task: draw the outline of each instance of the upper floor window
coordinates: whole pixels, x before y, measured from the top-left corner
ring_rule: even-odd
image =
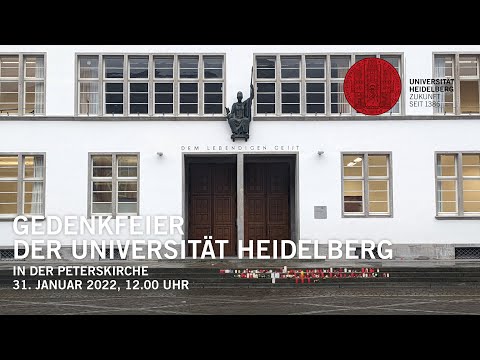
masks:
[[[345,76],[349,69],[351,65],[351,56],[347,55],[348,56],[330,56],[330,76],[331,80],[330,85],[330,110],[331,114],[351,114],[351,108],[349,104],[346,99],[344,92],[343,84]]]
[[[44,55],[34,54],[18,54],[6,55],[0,54],[0,115],[45,115],[45,72]]]
[[[77,111],[79,115],[105,115],[113,116],[117,115],[170,116],[182,116],[199,115],[222,116],[224,107],[224,55],[108,55],[77,55]]]
[[[391,63],[401,75],[401,54],[371,54],[319,55],[311,54],[271,55],[255,55],[255,79],[256,91],[255,114],[267,116],[276,115],[290,116],[345,115],[356,114],[347,101],[343,89],[345,75],[353,63],[367,57],[380,57]],[[390,110],[389,114],[401,114],[401,100]]]
[[[355,54],[355,63],[366,58],[379,58],[384,60],[391,64],[402,77],[401,66],[401,56],[394,54]],[[401,114],[401,104],[402,96],[400,98],[390,111],[386,114]],[[356,113],[355,109],[351,110]]]
[[[436,113],[443,114],[476,114],[480,113],[480,90],[479,63],[480,55],[464,54],[434,54],[434,77],[438,79],[453,79],[453,91],[444,91],[436,93],[439,104],[439,107],[434,108]]]
[[[480,216],[480,153],[469,153],[454,152],[452,153],[438,153],[436,159],[436,164],[437,216]]]

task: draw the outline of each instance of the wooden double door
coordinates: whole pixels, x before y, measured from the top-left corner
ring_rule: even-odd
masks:
[[[212,236],[213,240],[228,240],[225,250],[225,256],[237,256],[237,184],[236,163],[223,163],[216,161],[193,163],[188,164],[188,239],[204,240],[204,236]],[[244,239],[254,241],[256,247],[256,240],[278,240],[291,239],[291,201],[290,197],[291,181],[291,163],[287,161],[283,162],[261,162],[249,161],[244,164]],[[197,247],[197,254],[202,250],[203,244]],[[219,255],[219,249],[215,246],[215,253]],[[273,254],[271,245],[268,253]],[[191,246],[188,253],[192,254]]]

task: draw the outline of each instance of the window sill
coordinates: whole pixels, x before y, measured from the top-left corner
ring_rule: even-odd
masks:
[[[125,217],[129,219],[132,217],[137,216],[141,216],[137,214],[118,214],[115,216],[114,216],[110,214],[90,214],[85,218],[89,220],[93,218],[93,217],[98,218],[100,217],[105,218],[110,216],[112,221],[118,218],[119,217],[125,218]]]
[[[417,115],[387,114],[388,115],[383,114],[375,116],[344,114],[332,114],[328,115],[324,114],[312,115],[314,114],[300,115],[282,115],[270,114],[266,115],[262,114],[258,114],[253,117],[253,121],[354,121],[358,122],[371,121],[409,121],[452,120],[460,120],[458,119],[474,121],[480,120],[480,114],[475,114],[467,115],[469,114],[453,115],[449,114],[443,115],[425,115],[421,114]]]
[[[32,218],[32,216],[20,215],[15,215],[11,216],[0,216],[0,222],[13,222],[17,216],[24,216],[27,218],[27,222],[31,222]],[[43,219],[37,218],[36,221],[43,221],[46,219],[45,215],[41,215],[34,215],[36,216],[43,216]]]
[[[354,215],[344,214],[343,213],[342,218],[346,219],[344,218],[393,218],[393,215],[388,214],[384,215]]]
[[[440,216],[438,215],[434,217],[438,220],[480,220],[480,215],[474,216],[458,216],[452,215]]]

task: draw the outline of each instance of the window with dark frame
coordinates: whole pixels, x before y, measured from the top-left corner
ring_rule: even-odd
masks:
[[[203,103],[203,112],[205,115],[212,114],[212,115],[219,114],[223,114],[223,84],[222,79],[224,79],[223,60],[223,56],[203,56],[204,66],[204,74],[203,78],[204,84],[203,92],[204,96]]]
[[[128,56],[129,68],[129,115],[148,115],[149,111],[149,56]]]
[[[301,56],[280,56],[281,70],[281,114],[300,114],[300,80],[301,76],[300,72],[301,66]]]
[[[195,115],[220,116],[224,115],[224,76],[225,58],[223,54],[187,55],[163,54],[141,55],[102,55],[78,54],[77,59],[77,111],[78,115],[94,116],[98,115],[185,116]]]
[[[331,78],[330,87],[330,110],[331,114],[351,114],[351,107],[346,98],[344,93],[343,84],[345,76],[348,71],[350,67],[351,56],[330,56],[330,80]]]
[[[154,114],[174,114],[174,56],[170,55],[165,56],[153,56],[155,72],[154,80],[155,91],[154,98]]]
[[[255,112],[256,116],[289,115],[314,116],[321,115],[357,115],[347,101],[343,91],[343,84],[345,76],[351,65],[352,61],[357,61],[369,57],[375,57],[384,59],[394,66],[401,76],[401,54],[379,54],[353,54],[335,55],[321,54],[255,55],[255,71],[256,101]],[[397,103],[387,114],[401,114],[401,98]]]
[[[199,96],[198,81],[187,81],[191,79],[198,79],[199,73],[198,69],[199,65],[199,56],[179,56],[179,76],[180,80],[179,87],[179,114],[187,114],[185,115],[196,114],[199,112],[198,104],[199,100]]]
[[[105,114],[114,115],[121,115],[124,113],[123,106],[124,81],[123,80],[124,56],[106,56],[104,59],[104,92]]]
[[[306,114],[325,114],[325,96],[326,90],[325,88],[326,80],[325,76],[326,72],[325,68],[326,60],[326,56],[319,56],[309,55],[305,56],[306,74]]]
[[[198,83],[190,82],[181,82],[179,85],[179,95],[180,99],[179,104],[179,114],[198,114]]]

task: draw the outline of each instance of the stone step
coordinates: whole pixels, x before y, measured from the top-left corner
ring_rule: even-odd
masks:
[[[311,279],[311,283],[323,283],[368,283],[377,282],[381,283],[404,282],[437,282],[441,283],[446,282],[480,282],[480,276],[472,277],[454,277],[447,276],[439,278],[425,277],[418,277],[412,278],[408,277],[372,278],[337,278],[315,279]],[[250,283],[254,284],[259,283],[271,283],[272,279],[267,278],[249,279],[243,279],[228,277],[199,277],[195,278],[184,276],[177,276],[173,277],[160,278],[152,277],[138,277],[137,279],[141,281],[146,279],[159,281],[185,279],[192,283],[234,283],[232,284]],[[29,283],[35,283],[39,280],[69,280],[82,279],[85,281],[89,278],[63,277],[56,277],[52,278],[44,277],[43,278],[37,277],[33,278],[28,277],[24,278],[16,278],[19,280],[25,280]],[[12,285],[14,278],[10,278],[0,279],[0,285]],[[125,283],[126,278],[103,278],[99,277],[94,280],[116,280],[120,283]],[[295,279],[275,279],[275,283],[296,283]],[[305,277],[304,283],[309,283]],[[301,279],[298,279],[297,283],[301,283]],[[128,278],[132,280],[135,278]]]
[[[235,281],[252,280],[259,280],[266,279],[271,281],[271,277],[261,278],[248,278],[238,278],[233,274],[205,273],[178,273],[170,272],[168,273],[149,273],[148,277],[135,276],[131,277],[127,276],[109,276],[95,277],[95,279],[130,279],[137,278],[160,279],[178,279],[182,278],[189,279],[209,279],[213,280],[220,279],[231,279]],[[379,277],[368,277],[367,279],[372,278],[376,280],[386,279],[391,281],[405,279],[430,279],[438,281],[443,281],[443,279],[456,279],[460,280],[465,279],[475,279],[480,278],[480,272],[461,273],[455,272],[444,272],[440,273],[422,272],[390,272],[388,278],[384,278],[381,272]],[[340,278],[326,278],[330,280],[337,279],[341,281],[349,280],[353,280],[357,281],[366,278],[360,277],[344,277]],[[0,274],[0,282],[5,281],[9,281],[13,279],[13,275],[4,273],[5,274]],[[80,278],[80,276],[54,276],[55,279],[65,279]],[[35,276],[34,279],[48,279],[52,277],[43,277]],[[30,276],[18,276],[15,278],[30,278]],[[306,275],[304,279],[308,279]],[[294,279],[286,279],[290,280],[294,281]],[[275,279],[278,280],[285,280],[283,279]]]
[[[368,286],[391,286],[411,284],[422,284],[430,286],[434,284],[459,284],[480,285],[480,268],[458,268],[450,267],[434,268],[430,267],[388,268],[380,268],[380,277],[365,278],[361,277],[353,278],[339,278],[311,279],[311,284],[305,277],[303,285],[300,279],[295,284],[295,279],[290,278],[284,279],[275,279],[274,285],[271,278],[236,278],[234,273],[220,274],[219,268],[170,268],[148,267],[149,277],[124,277],[120,276],[108,277],[95,277],[95,279],[104,280],[117,279],[120,285],[124,285],[126,279],[135,279],[143,280],[148,279],[162,281],[166,279],[187,279],[193,287],[226,287],[245,286],[249,287],[262,286]],[[3,268],[0,271],[0,288],[11,288],[13,284],[12,270]],[[52,279],[48,277],[16,277],[20,280],[25,279],[30,286],[35,286],[38,279]],[[55,276],[53,279],[72,280],[80,277]],[[390,277],[382,277],[381,273],[389,273]],[[88,276],[82,279],[87,280]]]

